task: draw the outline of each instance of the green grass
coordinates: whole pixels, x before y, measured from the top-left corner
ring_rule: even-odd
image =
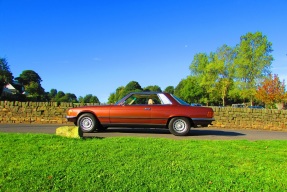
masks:
[[[222,141],[178,140],[147,138],[110,138],[100,139],[96,138],[90,139],[69,139],[53,135],[35,134],[14,134],[0,133],[0,191],[101,191],[273,191],[287,191],[287,141]]]

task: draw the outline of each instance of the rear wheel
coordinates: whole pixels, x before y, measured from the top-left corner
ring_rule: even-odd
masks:
[[[169,123],[168,127],[170,132],[174,135],[179,136],[184,136],[188,134],[190,130],[191,125],[189,120],[187,118],[183,117],[175,117],[174,119],[173,117]]]
[[[85,113],[81,115],[78,119],[78,120],[77,124],[82,131],[86,133],[94,132],[96,129],[98,123],[96,119],[92,114],[88,113]]]

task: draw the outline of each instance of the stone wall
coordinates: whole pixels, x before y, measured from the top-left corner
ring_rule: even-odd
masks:
[[[68,109],[73,107],[80,106],[81,104],[49,102],[18,102],[0,101],[0,123],[4,124],[13,123],[23,123],[46,124],[66,124],[68,123],[65,117]],[[215,113],[215,117],[216,121],[212,123],[214,127],[228,128],[241,129],[255,129],[276,130],[280,130],[287,131],[287,110],[277,110],[259,109],[237,108],[226,108],[212,107]],[[86,105],[95,105],[93,104],[83,104]]]
[[[272,130],[276,130],[287,131],[287,110],[263,109],[236,108],[226,107],[227,108],[213,107],[214,112],[216,121],[213,124],[214,127],[228,128],[241,129],[257,129]]]
[[[78,103],[72,104],[74,103],[41,102],[24,102],[12,101],[14,102],[6,101],[0,101],[0,123],[22,123],[55,124],[67,124],[66,115],[67,110],[73,107],[80,106],[82,105]],[[94,105],[92,104],[81,104],[84,105]]]

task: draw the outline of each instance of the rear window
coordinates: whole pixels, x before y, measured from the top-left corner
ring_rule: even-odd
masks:
[[[188,105],[189,107],[189,104],[183,100],[173,95],[172,96],[179,104],[184,105]]]
[[[158,94],[159,99],[160,97],[161,103],[165,105],[166,104],[172,104],[170,100],[163,94],[159,93],[161,94]]]

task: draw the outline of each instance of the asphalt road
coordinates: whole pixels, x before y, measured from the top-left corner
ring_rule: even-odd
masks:
[[[106,138],[107,137],[125,137],[129,136],[136,137],[152,137],[157,138],[182,139],[191,139],[214,140],[287,140],[287,132],[276,131],[254,130],[245,130],[210,128],[192,128],[189,135],[180,137],[172,135],[167,129],[160,129],[126,128],[109,128],[104,132],[88,133],[84,133],[84,137]],[[0,132],[17,133],[34,133],[55,134],[57,128],[65,125],[59,125],[47,124],[43,125],[25,124],[0,124]]]

